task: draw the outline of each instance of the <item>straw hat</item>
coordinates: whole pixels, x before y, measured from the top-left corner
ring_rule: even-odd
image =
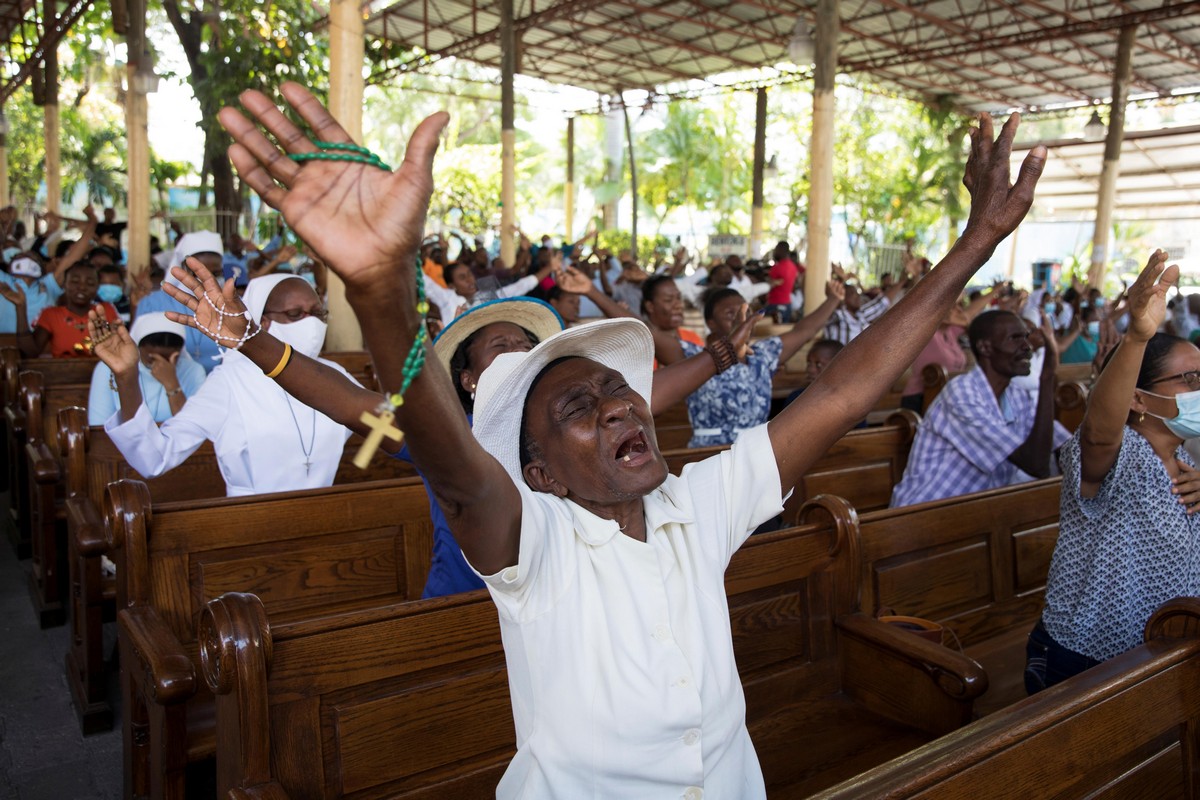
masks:
[[[435,354],[449,373],[451,360],[461,343],[478,331],[490,324],[498,322],[512,323],[532,333],[541,342],[562,331],[564,324],[562,318],[552,306],[536,298],[521,296],[517,297],[495,299],[472,307],[455,318],[443,328],[434,341]]]

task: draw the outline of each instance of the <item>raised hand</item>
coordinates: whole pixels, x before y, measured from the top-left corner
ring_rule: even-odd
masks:
[[[148,355],[149,368],[154,378],[169,392],[179,388],[179,384],[176,369],[179,353],[175,351],[169,359],[155,353]]]
[[[147,267],[143,267],[139,270],[131,271],[130,276],[129,300],[132,307],[136,308],[139,302],[153,291],[153,287],[150,275],[150,269]]]
[[[578,294],[587,294],[593,287],[592,281],[582,272],[574,267],[568,267],[555,273],[555,279],[558,285],[563,291]]]
[[[1052,319],[1043,311],[1039,310],[1041,332],[1045,341],[1046,358],[1052,356],[1056,359],[1059,354],[1059,350]]]
[[[376,292],[412,273],[414,256],[421,242],[428,202],[432,192],[432,164],[440,133],[449,119],[443,111],[425,119],[411,136],[402,164],[392,173],[371,165],[342,161],[311,161],[300,165],[287,155],[319,151],[313,140],[349,144],[353,140],[311,93],[296,83],[285,83],[280,89],[289,106],[310,126],[312,138],[297,127],[262,93],[251,90],[240,95],[243,107],[285,148],[283,153],[253,123],[232,107],[223,108],[218,118],[235,141],[228,154],[241,177],[267,204],[281,212],[288,225],[353,289]]]
[[[0,283],[0,296],[7,300],[15,306],[23,308],[26,304],[26,296],[23,288],[2,283]]]
[[[121,320],[110,322],[96,308],[88,311],[88,330],[94,353],[112,372],[118,378],[136,373],[140,357],[139,351]]]
[[[1200,506],[1200,472],[1177,458],[1176,462],[1179,472],[1178,476],[1172,479],[1172,494],[1176,496],[1177,502],[1185,506],[1188,515],[1194,514]]]
[[[735,321],[735,325],[729,337],[730,342],[733,346],[739,361],[745,361],[746,357],[753,352],[749,344],[755,325],[763,316],[763,311],[751,313],[749,304],[743,304],[739,310]]]
[[[1148,341],[1157,331],[1165,319],[1167,313],[1166,296],[1170,289],[1177,284],[1180,269],[1175,265],[1166,267],[1167,253],[1162,250],[1156,250],[1150,257],[1147,264],[1129,290],[1128,295],[1130,321],[1127,335],[1137,340]]]
[[[185,263],[194,275],[178,267],[173,268],[172,273],[183,285],[183,290],[164,281],[163,288],[166,293],[186,306],[192,311],[191,315],[170,311],[164,312],[170,320],[196,328],[218,344],[224,346],[234,346],[245,339],[247,330],[251,323],[244,305],[236,292],[233,279],[225,280],[223,287],[198,259],[188,258]]]
[[[979,115],[979,126],[970,128],[971,153],[965,168],[963,182],[971,196],[970,211],[964,237],[969,233],[984,237],[983,241],[993,247],[1010,234],[1025,216],[1032,204],[1035,187],[1044,167],[1047,153],[1045,146],[1033,147],[1025,157],[1015,184],[1010,184],[1010,158],[1012,145],[1019,123],[1019,114],[1011,114],[994,140],[993,120],[987,113]]]
[[[835,298],[840,302],[844,300],[845,294],[845,286],[842,281],[834,279],[826,282],[825,289],[825,294],[826,298]]]

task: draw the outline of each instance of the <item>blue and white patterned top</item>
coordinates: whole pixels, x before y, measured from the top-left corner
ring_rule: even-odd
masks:
[[[745,363],[739,363],[708,380],[686,399],[693,433],[688,445],[693,448],[729,444],[734,441],[739,431],[761,425],[769,419],[772,395],[772,378],[778,367],[783,344],[779,337],[770,337],[754,343]],[[680,342],[688,358],[702,351],[703,347],[684,340]]]
[[[918,429],[901,482],[894,489],[890,506],[899,507],[1006,486],[1012,481],[1018,468],[1006,459],[1029,437],[1036,409],[1027,393],[1010,384],[998,400],[981,368],[976,368],[951,380],[936,398]]]
[[[1081,498],[1079,432],[1063,447],[1060,457],[1063,471],[1059,536],[1049,572],[1043,621],[1049,635],[1063,647],[1098,660],[1107,660],[1142,643],[1145,623],[1160,604],[1178,596],[1200,596],[1200,514],[1189,516],[1171,493],[1171,478],[1150,443],[1133,429],[1126,426],[1118,458],[1093,498]],[[1181,446],[1174,456],[1191,467],[1195,463]]]

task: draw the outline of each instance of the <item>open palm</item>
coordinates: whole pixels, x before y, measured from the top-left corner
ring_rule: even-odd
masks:
[[[376,290],[382,281],[398,277],[398,271],[411,270],[413,257],[420,243],[428,202],[432,192],[432,164],[440,133],[449,116],[442,112],[425,119],[412,134],[401,166],[392,173],[369,165],[343,161],[295,162],[287,155],[319,151],[314,141],[349,143],[353,140],[312,94],[294,82],[280,87],[285,99],[313,131],[311,138],[293,124],[263,93],[249,90],[241,95],[243,107],[285,148],[283,153],[244,115],[229,107],[220,112],[219,119],[235,141],[228,154],[241,176],[270,206],[279,210],[290,227],[350,286]]]

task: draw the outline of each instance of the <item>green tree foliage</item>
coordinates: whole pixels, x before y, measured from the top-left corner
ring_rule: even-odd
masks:
[[[82,188],[89,200],[108,206],[124,201],[126,196],[126,160],[124,132],[116,127],[91,125],[73,115],[62,126],[62,186],[64,198],[73,198]]]

